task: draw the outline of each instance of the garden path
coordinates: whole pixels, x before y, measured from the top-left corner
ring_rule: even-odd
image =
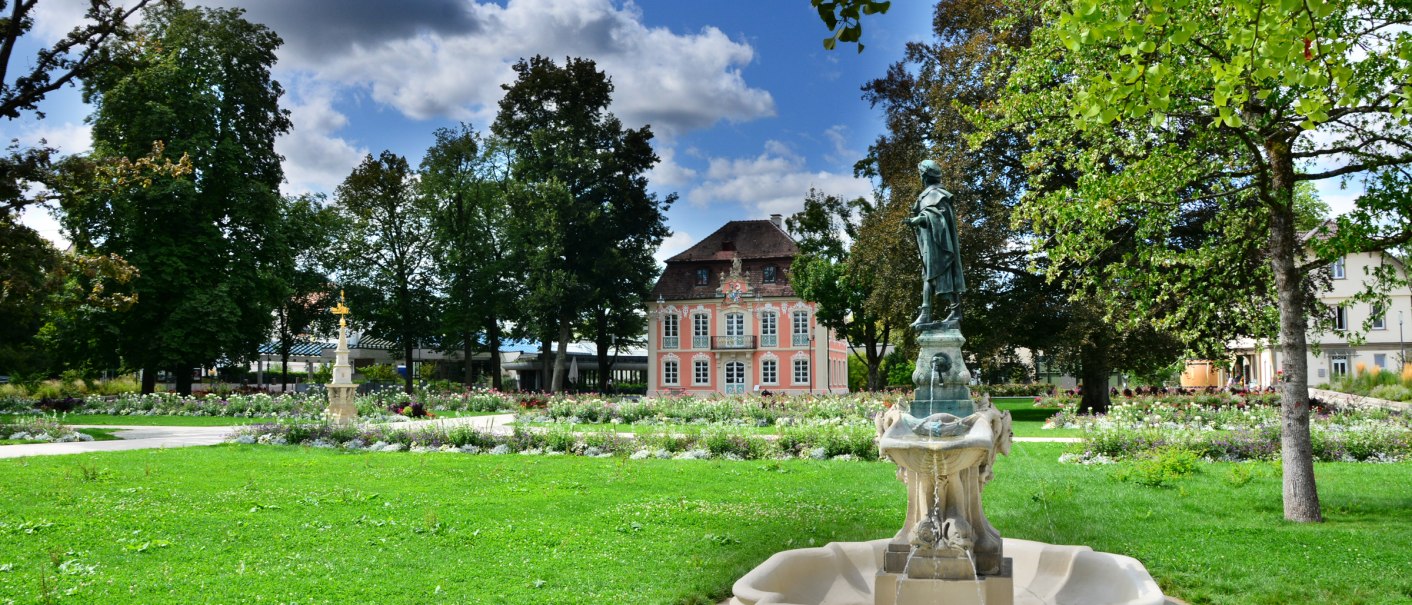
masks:
[[[95,428],[114,429],[119,440],[57,443],[28,444],[0,446],[0,458],[13,458],[30,456],[76,454],[98,452],[214,445],[224,442],[234,427],[143,426],[73,425],[77,428]]]

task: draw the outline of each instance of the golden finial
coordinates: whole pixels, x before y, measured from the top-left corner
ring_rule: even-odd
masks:
[[[350,309],[346,306],[344,294],[342,288],[340,291],[340,297],[339,304],[331,309],[332,314],[340,315],[340,326],[346,326],[346,316],[351,313]]]

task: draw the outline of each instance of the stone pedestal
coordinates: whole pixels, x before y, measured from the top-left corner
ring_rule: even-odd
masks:
[[[1013,577],[1013,565],[1011,559],[1006,557],[1000,574],[964,580],[921,579],[881,570],[876,575],[874,586],[874,605],[930,605],[940,603],[948,605],[1013,605],[1015,592]]]
[[[329,403],[325,414],[337,423],[344,424],[351,422],[357,415],[357,410],[353,400],[357,388],[355,384],[335,384],[326,385]]]
[[[908,413],[917,418],[924,418],[933,414],[942,412],[965,418],[975,411],[968,387],[971,377],[964,363],[962,350],[965,340],[959,329],[935,327],[920,332],[917,338],[920,348],[912,379],[915,386],[914,400],[909,404]]]

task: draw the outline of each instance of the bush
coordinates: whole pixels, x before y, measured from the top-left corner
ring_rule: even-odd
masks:
[[[1163,447],[1143,454],[1127,467],[1120,467],[1115,473],[1115,477],[1123,481],[1130,481],[1149,487],[1166,487],[1185,477],[1199,472],[1199,457],[1196,452],[1182,447]]]
[[[1369,396],[1374,398],[1395,401],[1412,401],[1412,390],[1407,387],[1400,384],[1387,384],[1376,386],[1370,390]]]

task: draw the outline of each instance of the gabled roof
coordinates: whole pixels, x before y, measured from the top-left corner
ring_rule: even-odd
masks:
[[[785,231],[770,220],[743,220],[729,222],[685,251],[666,260],[668,264],[682,262],[720,260],[728,261],[737,256],[743,260],[776,258],[781,259],[791,259],[799,254],[798,245]]]
[[[1316,238],[1321,239],[1328,239],[1338,232],[1336,220],[1328,219],[1315,228],[1300,235],[1298,239],[1299,243],[1306,243],[1311,240]]]

